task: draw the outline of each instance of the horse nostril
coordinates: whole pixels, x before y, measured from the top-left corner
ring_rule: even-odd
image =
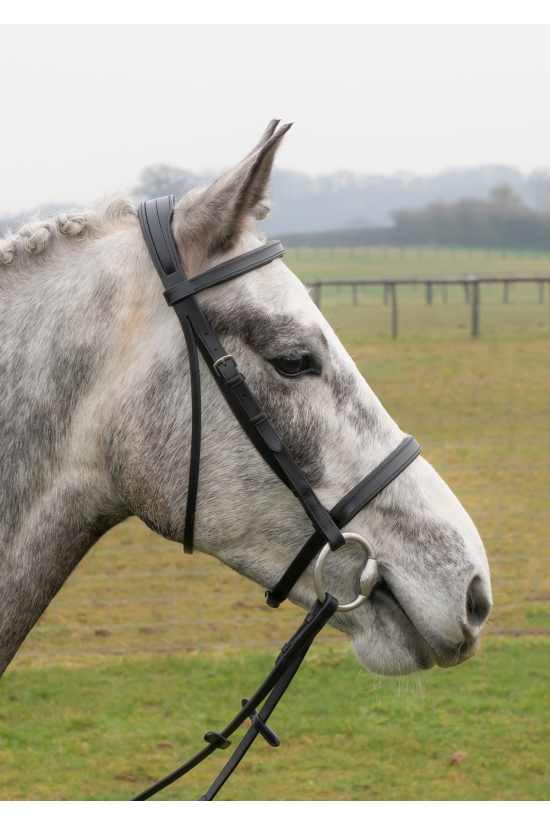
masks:
[[[468,624],[475,629],[480,629],[488,617],[492,606],[491,602],[487,596],[485,590],[481,577],[476,575],[472,580],[468,589],[466,599],[466,609]]]

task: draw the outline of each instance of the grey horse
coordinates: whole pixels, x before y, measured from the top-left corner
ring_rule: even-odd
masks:
[[[165,538],[182,541],[189,465],[191,402],[185,342],[175,314],[163,301],[161,285],[143,241],[134,201],[116,196],[96,211],[73,212],[29,224],[0,242],[0,674],[6,668],[26,636],[75,567],[100,536],[133,513]],[[382,406],[299,281],[280,259],[236,280],[203,292],[197,300],[323,504],[329,509],[399,444],[405,435]],[[488,564],[480,536],[461,504],[427,461],[420,457],[345,528],[363,535],[373,545],[383,579],[368,601],[355,612],[335,615],[331,624],[350,636],[360,662],[373,673],[398,675],[432,667],[456,665],[474,654],[492,603]],[[242,432],[202,363],[203,439],[195,535],[195,550],[212,555],[265,588],[273,587],[312,529],[296,498],[272,472]],[[256,223],[269,212],[269,180],[274,156],[288,127],[272,121],[255,148],[235,167],[206,188],[190,191],[176,206],[173,228],[183,266],[189,278],[223,261],[261,245],[265,240]],[[353,600],[363,556],[358,546],[329,558],[325,570],[326,587],[341,601]],[[290,599],[308,609],[315,600],[311,567],[294,587]],[[315,367],[300,377],[290,379],[275,368],[278,360],[297,355]]]

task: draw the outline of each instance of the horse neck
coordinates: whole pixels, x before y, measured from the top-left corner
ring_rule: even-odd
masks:
[[[105,395],[111,382],[103,381],[117,359],[112,334],[124,281],[107,266],[100,250],[74,244],[70,255],[38,268],[10,275],[9,289],[3,289],[0,311],[0,371],[3,389],[0,399],[0,443],[2,447],[0,473],[0,674],[8,664],[21,642],[82,557],[99,536],[130,513],[114,488],[106,468],[102,435],[105,424]]]

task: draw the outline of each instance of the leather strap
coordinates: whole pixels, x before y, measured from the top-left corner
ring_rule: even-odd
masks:
[[[163,284],[169,287],[185,277],[173,239],[170,226],[175,200],[172,195],[140,204],[138,213],[143,235],[150,255]],[[192,413],[191,449],[183,548],[185,553],[193,553],[193,548],[195,518],[199,479],[201,439],[201,407],[200,374],[197,349],[190,321],[184,319],[181,323],[186,342],[190,370]]]
[[[242,428],[266,462],[297,496],[311,521],[334,549],[345,543],[340,532],[293,459],[271,423],[266,413],[260,406],[241,374],[206,320],[194,296],[178,301],[174,308],[181,323],[188,319],[192,325],[198,347],[213,377]],[[214,369],[214,364],[222,358],[228,358],[225,362]]]
[[[201,395],[200,372],[197,348],[191,324],[187,320],[182,326],[186,342],[190,369],[192,413],[192,430],[190,463],[183,545],[185,553],[193,553],[195,518],[199,479],[201,440]]]
[[[208,744],[191,759],[173,772],[136,796],[132,801],[145,801],[190,771],[218,749],[224,750],[231,745],[230,737],[255,710],[268,697],[260,713],[260,724],[253,728],[260,731],[291,681],[308,651],[313,641],[335,612],[338,605],[337,600],[328,593],[323,602],[316,601],[312,609],[289,641],[283,646],[272,670],[250,700],[243,701],[241,709],[233,719],[220,733],[209,731],[204,737]],[[256,737],[255,735],[241,742],[237,750],[210,789],[199,801],[208,801],[212,799],[236,767]]]
[[[341,533],[305,478],[247,385],[243,375],[239,372],[232,358],[223,347],[203,313],[193,293],[177,299],[173,306],[184,332],[190,326],[198,346],[217,384],[242,428],[263,458],[279,477],[296,495],[315,528],[335,550],[344,544]],[[171,218],[175,204],[173,195],[140,204],[139,211],[140,223],[149,252],[166,291],[187,280],[181,264],[171,229]],[[203,273],[203,284],[214,272],[213,279],[235,277],[253,268],[258,268],[282,254],[280,246],[270,242],[245,256],[238,256],[235,268],[228,262]],[[200,417],[193,416],[192,441],[189,486],[195,490],[195,502],[188,496],[186,511],[185,548],[188,553],[192,551],[196,496],[198,486],[200,455]],[[193,365],[191,360],[191,379],[193,388]]]
[[[188,281],[184,281],[165,291],[163,296],[170,307],[180,300],[238,277],[266,265],[274,260],[283,256],[285,251],[280,241],[274,240],[258,248],[243,254],[212,268]]]
[[[412,436],[408,436],[390,455],[335,505],[330,514],[337,526],[342,529],[410,464],[420,453],[421,447]],[[287,598],[291,590],[324,545],[323,537],[315,532],[304,545],[273,589],[265,594],[267,604],[275,609]]]
[[[251,716],[252,723],[249,729],[216,779],[205,794],[197,801],[212,801],[238,766],[258,736],[262,733],[262,729],[267,727],[266,723],[272,713],[283,696],[302,663],[311,645],[311,641],[304,651],[294,660],[275,686],[263,706],[259,714],[255,711],[255,717]],[[268,743],[275,747],[280,743],[272,730],[267,729],[277,741],[277,745],[267,739]]]

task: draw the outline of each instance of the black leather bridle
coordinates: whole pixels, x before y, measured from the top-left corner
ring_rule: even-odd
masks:
[[[272,470],[295,494],[315,528],[313,535],[303,546],[276,585],[266,593],[267,605],[279,607],[313,559],[327,546],[335,552],[347,541],[341,530],[418,456],[421,448],[412,436],[408,436],[381,464],[359,483],[329,512],[319,500],[246,383],[233,358],[224,348],[203,313],[195,296],[200,292],[262,267],[285,254],[282,244],[275,240],[223,263],[189,280],[185,276],[173,236],[171,224],[176,201],[172,195],[142,203],[139,208],[139,218],[145,242],[164,287],[164,298],[176,312],[184,333],[189,360],[192,404],[192,428],[190,465],[184,534],[184,551],[192,554],[199,478],[201,435],[201,396],[198,354],[199,350],[221,392],[244,432]],[[253,724],[222,772],[202,800],[212,800],[260,733],[274,747],[280,743],[265,723],[288,686],[317,634],[337,610],[342,608],[333,596],[326,594],[323,602],[318,600],[290,641],[284,646],[271,673],[250,700],[243,700],[243,708],[221,734],[211,731],[204,736],[209,745],[183,766],[135,798],[145,800],[189,771],[218,748],[224,749],[231,744],[228,737],[249,717]],[[259,714],[256,709],[267,696],[267,700]],[[367,599],[373,581],[366,590],[360,589]]]

